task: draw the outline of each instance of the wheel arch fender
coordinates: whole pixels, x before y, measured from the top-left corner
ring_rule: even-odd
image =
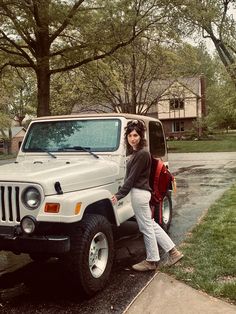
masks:
[[[116,214],[110,200],[107,198],[103,198],[105,199],[98,200],[92,203],[87,206],[84,212],[85,216],[87,214],[92,214],[101,215],[107,218],[107,219],[111,224],[115,224],[118,225],[118,220],[116,216]]]

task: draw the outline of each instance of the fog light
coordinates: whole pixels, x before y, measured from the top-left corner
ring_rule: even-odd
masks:
[[[28,216],[24,217],[21,221],[21,228],[23,232],[27,234],[31,234],[35,231],[36,227],[36,222],[35,218],[30,216]]]

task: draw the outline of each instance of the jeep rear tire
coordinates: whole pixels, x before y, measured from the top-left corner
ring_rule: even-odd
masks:
[[[162,222],[159,221],[159,206],[158,204],[155,208],[154,216],[154,220],[167,232],[169,229],[171,224],[172,216],[172,206],[171,191],[168,191],[168,192],[164,199],[163,198],[162,209]]]
[[[172,206],[171,191],[168,191],[168,192],[164,199],[163,198],[162,211],[162,222],[161,227],[167,232],[169,230],[172,218]]]
[[[71,248],[65,259],[66,265],[74,284],[79,287],[86,296],[91,296],[103,288],[106,284],[109,278],[113,262],[114,252],[113,237],[111,225],[106,218],[100,215],[86,215],[80,223],[75,228],[70,236],[71,242]]]

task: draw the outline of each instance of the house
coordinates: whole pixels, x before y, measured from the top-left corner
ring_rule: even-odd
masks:
[[[12,136],[10,151],[14,154],[18,152],[24,136],[26,131],[27,130],[23,127],[19,126],[12,126],[10,132],[8,130],[4,132],[9,139],[10,135],[9,133],[11,132],[11,138]],[[0,134],[0,153],[8,153],[8,141],[4,138],[2,137],[1,139],[1,132]]]
[[[201,120],[206,114],[205,91],[205,79],[204,75],[180,78],[165,80],[154,80],[142,85],[143,89],[137,94],[137,98],[140,97],[136,112],[157,118],[161,120],[164,128],[165,133],[167,138],[185,138],[194,129],[196,136],[200,137],[202,135]],[[99,112],[100,110],[104,112],[113,111],[109,108],[109,104],[95,105],[95,108],[92,106],[84,108],[85,112]],[[76,105],[73,109],[72,113],[82,113],[83,106]],[[124,105],[127,98],[122,92],[119,96]],[[117,112],[120,112],[119,104],[117,106]],[[127,102],[126,106],[131,106]]]
[[[156,81],[155,86],[152,86],[152,93],[156,93],[157,99],[156,103],[148,110],[148,115],[156,117],[162,121],[166,136],[170,138],[184,138],[188,132],[197,126],[197,130],[198,136],[201,136],[202,132],[201,126],[196,123],[198,121],[206,115],[205,92],[205,79],[203,75],[198,76],[187,78],[181,78],[170,80],[162,80]]]

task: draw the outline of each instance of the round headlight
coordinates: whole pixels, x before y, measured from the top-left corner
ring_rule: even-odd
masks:
[[[25,206],[30,209],[34,209],[38,208],[41,202],[41,195],[39,191],[34,187],[28,187],[23,193],[22,197],[22,201]]]
[[[21,228],[24,233],[28,234],[32,234],[35,230],[36,226],[36,222],[34,218],[34,217],[27,216],[25,217],[21,220]]]

